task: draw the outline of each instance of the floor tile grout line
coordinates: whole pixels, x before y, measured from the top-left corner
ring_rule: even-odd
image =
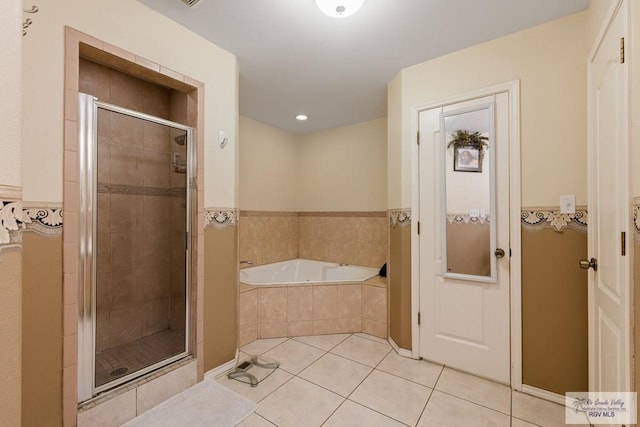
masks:
[[[374,412],[394,421],[395,421],[405,426],[411,427],[410,425],[391,416],[383,413],[376,409],[372,408],[369,407],[359,402],[347,398],[345,400]]]
[[[295,338],[302,338],[306,336],[294,337],[289,338],[293,340],[295,340],[294,341],[314,347],[324,351],[329,352],[339,345],[351,336],[354,335],[351,333],[347,333],[349,334],[346,334],[345,338],[335,345],[328,350],[313,345],[302,341],[300,341]],[[341,334],[328,334],[331,335],[343,335]]]
[[[487,409],[500,414],[511,417],[512,415],[498,410],[471,400],[456,395],[449,392],[446,392],[442,390],[434,389],[435,390],[441,393],[455,398],[472,404],[476,406],[478,406],[482,408]]]
[[[419,424],[426,411],[426,409],[432,396],[436,389],[436,386],[441,377],[445,367],[444,365],[441,365],[441,369],[439,374],[431,389],[431,391],[428,396],[424,406],[416,423],[416,427]]]

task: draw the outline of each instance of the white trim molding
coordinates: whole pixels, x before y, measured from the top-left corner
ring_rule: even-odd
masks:
[[[221,375],[225,374],[228,371],[234,368],[236,364],[236,359],[233,359],[223,364],[208,371],[204,375],[204,380],[214,380]]]
[[[413,359],[414,358],[411,350],[400,348],[390,336],[387,341],[398,355],[404,357]]]

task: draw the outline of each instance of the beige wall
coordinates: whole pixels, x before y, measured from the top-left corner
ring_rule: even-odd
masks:
[[[0,414],[2,414],[2,423],[10,427],[16,427],[21,425],[21,338],[21,303],[22,299],[21,292],[22,281],[21,272],[21,250],[17,248],[3,248],[0,254],[0,277],[2,277],[2,286],[0,286],[0,344],[3,348],[0,352]]]
[[[388,165],[389,207],[411,207],[411,151],[415,142],[413,109],[452,96],[515,80],[520,80],[521,169],[521,206],[558,206],[560,194],[575,194],[577,205],[585,205],[587,201],[586,168],[586,100],[587,12],[582,12],[404,69],[388,84],[389,114],[389,161]],[[567,375],[543,376],[550,366],[537,363],[534,331],[537,325],[538,313],[523,320],[523,340],[528,344],[523,359],[526,382],[560,393],[586,383],[586,372],[583,368],[587,350],[583,346],[568,354],[579,359],[576,365],[566,359],[559,359],[554,367],[555,372],[567,371]],[[403,266],[404,259],[394,255],[398,250],[410,258],[410,249],[392,230],[390,271],[391,337],[400,339],[410,333],[410,307],[401,305],[410,291],[410,280],[402,280],[396,271]],[[553,290],[563,285],[562,279],[552,276],[544,278]],[[554,324],[563,322],[563,312],[559,310],[546,317]],[[559,265],[573,273],[576,269],[573,261],[562,258]],[[523,262],[536,254],[536,249],[523,245]],[[554,236],[563,245],[571,245],[568,232]],[[582,307],[580,301],[571,300],[571,307],[564,312],[579,312]],[[525,286],[534,290],[542,280],[529,278]],[[523,307],[530,302],[531,295],[523,295]],[[576,328],[587,327],[584,317]],[[573,282],[586,287],[577,277]]]
[[[578,268],[578,261],[587,257],[587,232],[565,229],[561,232],[549,229],[534,231],[522,230],[522,248],[524,256],[522,262],[522,289],[523,349],[522,371],[524,384],[551,391],[562,395],[566,392],[578,390],[588,390],[588,332],[587,275],[586,271]]]
[[[19,160],[21,156],[21,132],[20,128],[21,116],[21,82],[22,78],[21,71],[22,44],[21,35],[22,2],[17,0],[11,0],[3,3],[3,11],[0,17],[0,50],[2,54],[0,61],[0,85],[3,89],[3,101],[0,105],[0,153],[0,185],[20,186],[21,182],[21,165]]]
[[[240,149],[239,208],[245,210],[282,211],[297,211],[298,207],[297,194],[299,175],[299,164],[298,160],[300,147],[298,136],[272,127],[240,115]]]
[[[205,266],[205,280],[203,300],[204,308],[203,323],[204,333],[204,373],[234,359],[237,346],[238,327],[237,318],[237,286],[238,280],[237,267],[238,263],[237,254],[237,227],[229,225],[221,228],[211,227],[206,229],[204,238]]]
[[[205,136],[205,205],[236,207],[237,161],[237,68],[234,56],[135,0],[110,1],[46,0],[38,4],[40,11],[23,42],[23,132],[24,148],[23,157],[25,200],[62,202],[62,182],[63,88],[64,34],[63,27],[67,25],[197,80],[205,83],[205,106],[204,110]],[[218,129],[225,129],[230,141],[224,151],[216,145]]]
[[[389,135],[390,146],[395,147],[394,161],[389,164],[389,183],[401,184],[401,199],[391,200],[393,206],[410,206],[411,194],[410,176],[411,172],[410,156],[406,155],[416,138],[412,135],[411,108],[447,97],[518,79],[521,86],[521,128],[522,206],[557,206],[560,194],[575,194],[577,204],[586,204],[586,38],[587,16],[583,12],[466,49],[404,69],[388,87],[390,101],[395,102],[401,96],[402,124],[395,122],[400,117],[389,115],[389,128],[397,131]]]
[[[62,425],[62,368],[63,364],[62,331],[62,315],[63,305],[61,289],[62,285],[62,235],[48,237],[26,231],[23,235],[23,324],[22,355],[23,377],[22,400],[22,426],[27,427],[50,427]]]
[[[22,34],[21,30],[22,18],[22,1],[11,0],[2,4],[3,11],[0,15],[0,70],[0,85],[3,89],[3,101],[0,106],[0,193],[0,200],[7,200],[9,195],[15,201],[20,199],[20,187],[22,182],[20,161],[22,148],[21,124],[21,79]],[[2,283],[0,287],[0,360],[0,414],[2,414],[2,423],[12,427],[21,425],[21,313],[22,289],[21,276],[22,256],[19,248],[4,248],[0,245],[0,275]]]
[[[387,179],[386,150],[386,119],[378,119],[373,121],[365,122],[317,133],[300,136],[301,145],[299,163],[300,172],[298,197],[300,211],[383,211],[387,209],[386,194]]]
[[[240,171],[240,202],[242,210],[280,211],[383,211],[387,209],[386,119],[379,119],[311,134],[297,136],[242,116],[240,123],[241,128]]]

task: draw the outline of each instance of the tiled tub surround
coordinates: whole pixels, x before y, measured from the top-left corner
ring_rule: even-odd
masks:
[[[243,283],[239,284],[239,346],[245,345],[257,339],[341,333],[361,332],[387,339],[387,293],[386,280],[378,276],[361,283],[345,283],[272,286],[250,286]]]
[[[241,211],[239,224],[240,240],[240,260],[252,260],[254,266],[298,258],[309,259],[379,268],[386,262],[388,241],[387,218],[386,212],[285,212]]]

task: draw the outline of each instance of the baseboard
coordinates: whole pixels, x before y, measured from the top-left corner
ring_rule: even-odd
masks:
[[[565,406],[566,401],[565,396],[549,391],[535,387],[522,384],[522,393],[528,394],[533,396],[559,404]]]
[[[390,336],[388,339],[389,343],[396,352],[397,353],[401,356],[409,358],[413,358],[412,353],[410,350],[400,348]]]
[[[225,373],[234,367],[236,363],[236,359],[233,359],[205,373],[204,376],[205,379],[214,379],[221,375]]]

